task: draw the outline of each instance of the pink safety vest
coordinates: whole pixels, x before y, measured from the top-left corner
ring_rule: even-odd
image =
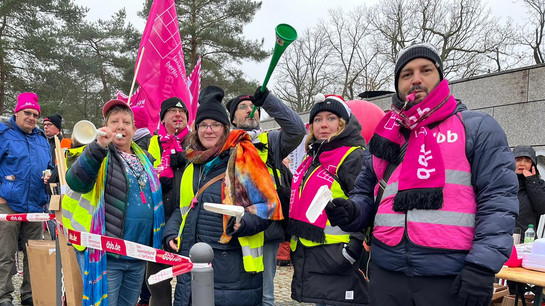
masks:
[[[322,152],[319,157],[320,164],[309,176],[306,181],[302,181],[304,176],[309,168],[313,161],[313,157],[307,156],[294,174],[293,179],[290,202],[290,218],[310,223],[305,214],[308,207],[312,201],[318,190],[322,185],[326,185],[331,189],[332,185],[336,182],[332,175],[336,175],[339,167],[353,147],[343,146],[329,151]],[[327,221],[327,215],[322,213],[314,223],[314,225],[325,228]],[[343,194],[338,194],[333,197],[347,197]]]
[[[410,240],[415,244],[426,247],[454,250],[470,250],[473,242],[476,207],[475,195],[471,182],[471,168],[465,153],[466,141],[465,130],[460,118],[456,116],[451,116],[431,130],[439,145],[444,160],[446,181],[443,191],[444,202],[442,208],[437,210],[426,210],[412,209],[405,213],[393,211],[394,198],[397,193],[401,165],[397,167],[389,179],[377,212],[374,223],[373,236],[387,245],[392,246],[398,245],[401,241],[405,232]],[[386,161],[373,156],[373,166],[379,182],[382,178],[388,164]],[[378,183],[375,189],[375,198],[378,192]]]

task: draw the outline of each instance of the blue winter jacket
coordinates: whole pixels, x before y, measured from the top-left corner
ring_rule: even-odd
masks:
[[[512,235],[518,210],[518,183],[515,171],[515,162],[504,132],[497,122],[490,116],[481,112],[469,111],[460,102],[455,112],[461,114],[466,132],[466,155],[471,166],[472,182],[476,197],[477,211],[475,218],[475,234],[472,248],[469,252],[428,248],[415,245],[405,236],[399,245],[392,247],[385,245],[376,239],[372,240],[371,257],[374,263],[385,269],[404,273],[410,276],[457,275],[468,262],[493,272],[499,271],[510,255],[513,243]],[[350,194],[350,199],[360,206],[362,213],[357,220],[343,228],[346,231],[362,230],[370,224],[377,209],[374,199],[374,191],[377,181],[370,154],[366,154],[366,158],[355,184],[355,188]]]
[[[15,122],[15,116],[13,116],[8,124],[0,123],[0,177],[1,181],[0,196],[5,199],[11,209],[18,213],[43,212],[45,204],[49,201],[49,197],[45,190],[46,186],[42,178],[43,171],[47,169],[53,169],[51,162],[50,146],[42,130],[36,127],[30,134],[23,131]]]

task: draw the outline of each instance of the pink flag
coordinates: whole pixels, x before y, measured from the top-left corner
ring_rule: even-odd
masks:
[[[146,100],[150,100],[148,99],[145,92],[140,90],[140,86],[133,94],[130,101],[130,107],[142,107],[146,104]],[[121,91],[119,89],[116,94],[117,95],[117,99],[124,101],[128,103],[129,98],[130,97]]]
[[[189,92],[191,96],[191,107],[189,108],[191,120],[187,122],[189,126],[193,121],[196,116],[196,112],[198,107],[198,98],[200,90],[201,84],[201,58],[200,56],[189,78]]]
[[[178,97],[183,101],[188,109],[190,108],[190,97],[181,40],[174,0],[155,0],[152,5],[140,45],[138,60],[142,57],[137,79],[139,85],[140,95],[144,95],[145,99],[144,105],[150,117],[150,131],[156,130],[159,123],[159,117],[161,102],[170,97]]]

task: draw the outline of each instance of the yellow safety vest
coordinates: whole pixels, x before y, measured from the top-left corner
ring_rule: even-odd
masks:
[[[350,239],[350,234],[342,230],[337,226],[331,226],[330,222],[328,219],[326,225],[324,229],[325,239],[325,243],[319,243],[306,239],[300,237],[292,236],[290,243],[290,249],[295,252],[297,245],[297,241],[300,241],[304,246],[311,247],[326,244],[348,243]],[[337,181],[338,180],[333,180],[330,190],[332,191],[333,198],[341,198],[348,199],[348,196],[344,192],[341,186]],[[351,147],[345,154],[341,159],[337,167],[338,170],[341,165],[348,156],[355,150],[362,147]],[[318,168],[314,169],[315,172]]]
[[[155,159],[153,167],[156,168],[161,165],[161,160],[162,154],[161,149],[159,145],[159,142],[158,135],[153,135],[150,140],[148,151],[154,158]]]
[[[264,270],[263,259],[264,231],[251,236],[243,237],[238,237],[238,240],[241,246],[244,267],[246,272],[261,272]],[[195,195],[193,188],[194,165],[190,164],[184,171],[181,182],[180,189],[180,209],[182,217],[178,238],[178,247],[181,245],[182,235],[186,220],[191,207],[191,203]]]
[[[83,194],[73,191],[67,185],[67,191],[62,200],[62,210],[63,214],[62,219],[64,227],[78,231],[85,232],[89,232],[90,230],[92,218],[96,207],[95,199],[97,199],[96,188],[93,188],[90,192]],[[99,173],[105,172],[106,163],[102,163]],[[74,244],[75,248],[80,251],[84,251],[85,247]]]

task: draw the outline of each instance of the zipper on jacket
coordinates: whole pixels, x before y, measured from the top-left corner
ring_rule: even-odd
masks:
[[[32,179],[30,174],[29,172],[28,179],[28,188],[26,204],[27,207],[26,212],[30,212],[29,203],[31,192],[31,179]],[[25,138],[27,146],[28,157],[30,158],[30,145],[28,139],[29,135],[25,135]],[[32,165],[30,165],[30,168],[32,168]]]
[[[409,251],[409,244],[410,240],[408,236],[408,215],[409,214],[405,213],[405,225],[403,237],[404,242],[405,254],[405,258],[407,265],[410,278],[414,275],[413,269],[410,258]]]

